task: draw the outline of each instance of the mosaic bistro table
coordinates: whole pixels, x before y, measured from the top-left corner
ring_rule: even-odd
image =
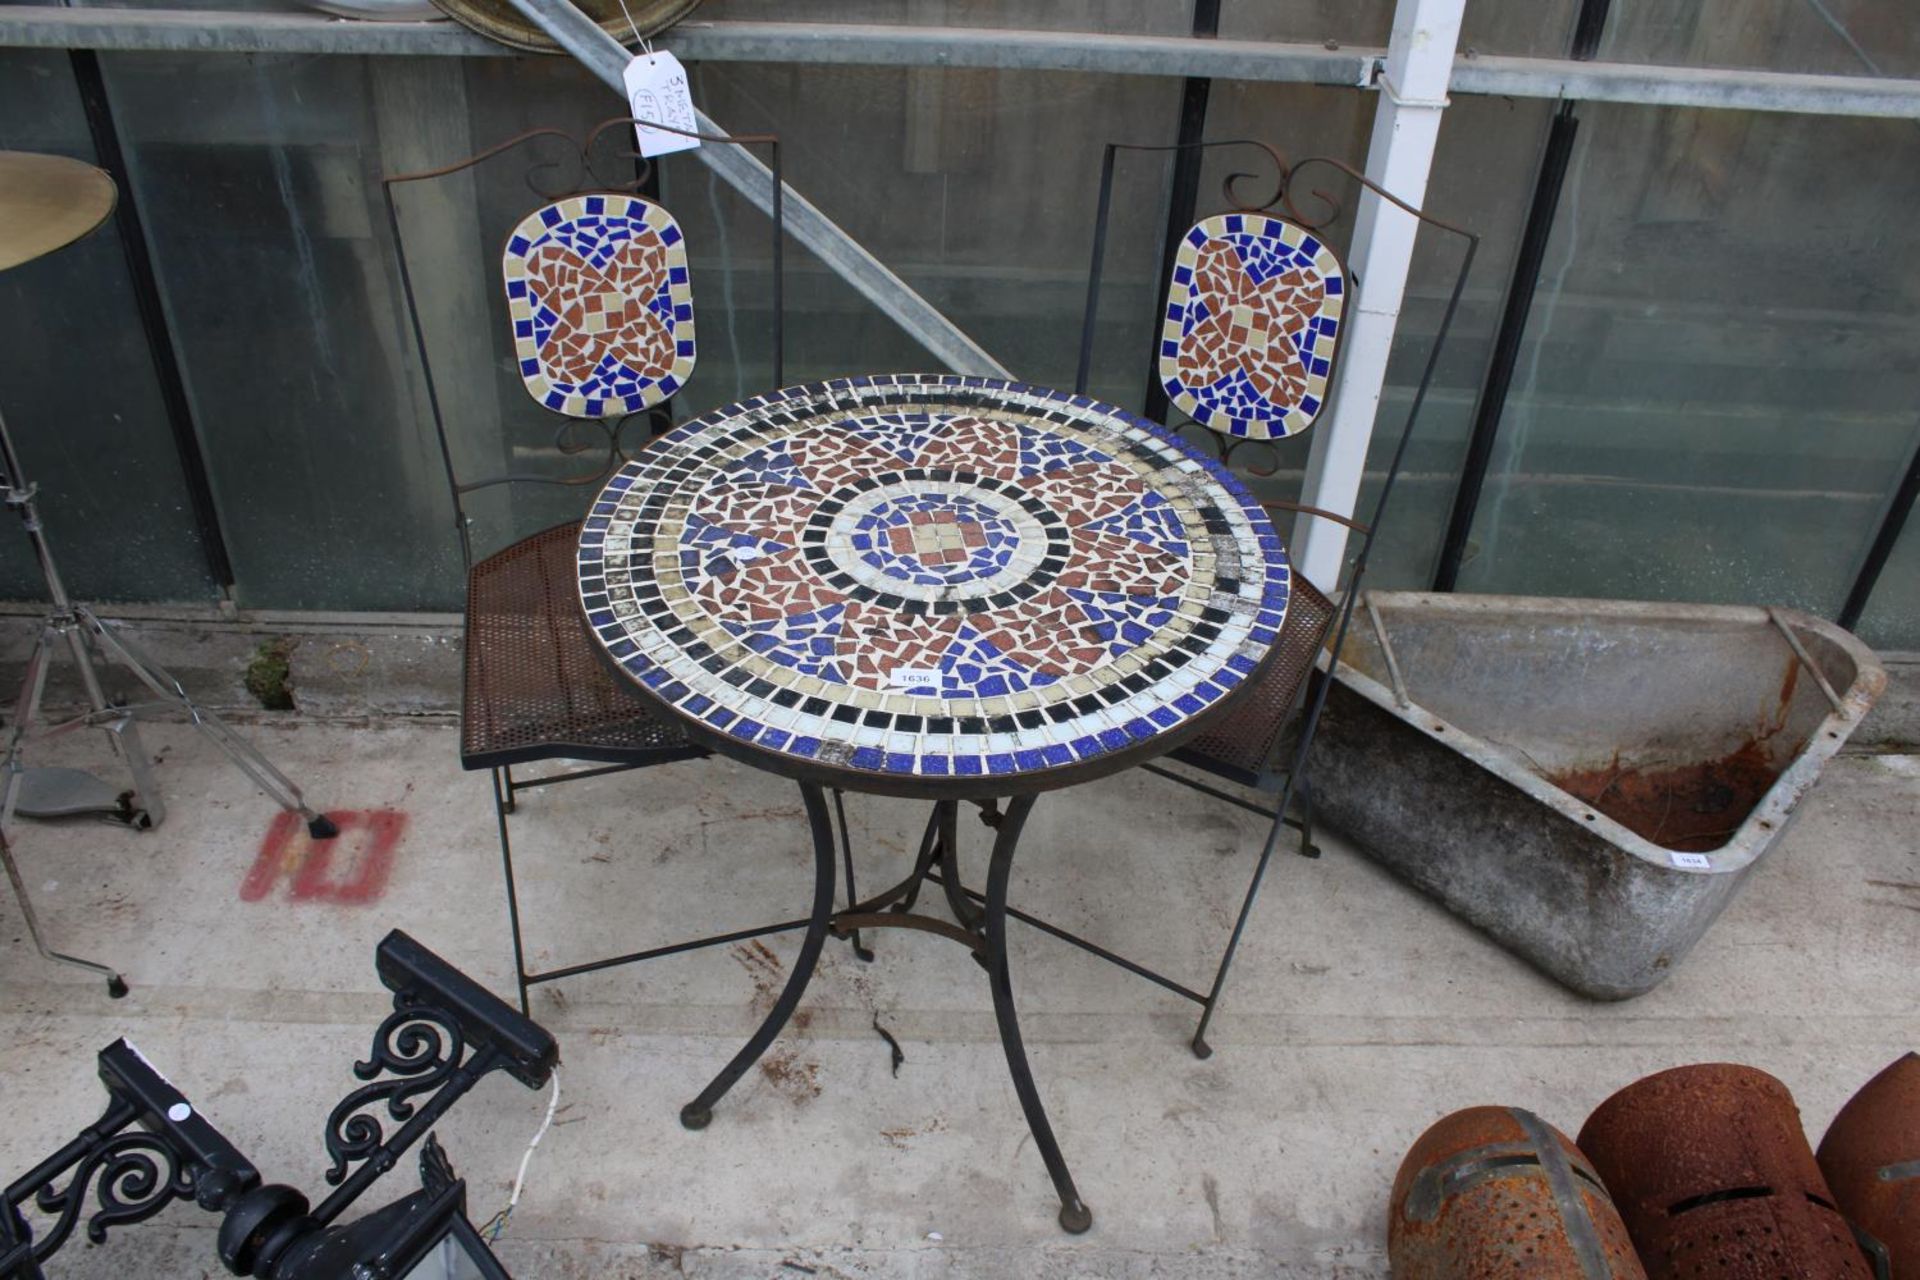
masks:
[[[885,925],[915,928],[960,940],[986,965],[1013,1081],[1073,1232],[1092,1223],[1049,1126],[1021,1044],[1004,944],[1011,858],[1036,793],[1122,770],[1180,745],[1258,678],[1283,623],[1291,574],[1285,551],[1265,512],[1228,471],[1151,424],[1083,396],[971,376],[890,375],[798,386],[716,410],[661,437],[609,481],[583,525],[578,562],[584,615],[608,657],[700,743],[801,784],[815,841],[815,897],[806,937],[786,989],[755,1036],[681,1117],[693,1129],[778,1035],[806,987],[827,934]],[[836,914],[833,843],[823,786],[936,801],[912,876]],[[956,812],[961,801],[977,803],[996,832],[984,895],[960,888]],[[910,911],[926,881],[940,884],[957,923]]]

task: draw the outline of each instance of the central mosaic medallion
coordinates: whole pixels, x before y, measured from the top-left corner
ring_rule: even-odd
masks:
[[[919,480],[908,480],[903,473],[881,474],[832,496],[815,513],[808,529],[825,528],[824,540],[803,540],[817,568],[841,571],[880,594],[935,603],[985,599],[1030,577],[1046,555],[1048,511],[1022,508],[1011,492],[1000,493],[956,480],[951,472],[941,471]]]
[[[1150,425],[1084,397],[974,378],[903,376],[848,380],[791,389],[720,410],[662,437],[611,481],[582,529],[581,592],[590,625],[615,660],[669,706],[707,730],[771,752],[836,767],[929,779],[1030,772],[1085,763],[1176,729],[1252,675],[1277,636],[1287,599],[1288,561],[1264,512],[1227,472]]]

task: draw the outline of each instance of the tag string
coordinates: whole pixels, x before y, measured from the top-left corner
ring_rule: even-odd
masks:
[[[655,51],[651,40],[641,34],[627,4],[627,0],[620,0],[620,5],[623,13],[627,20],[631,32],[648,57],[653,58]]]

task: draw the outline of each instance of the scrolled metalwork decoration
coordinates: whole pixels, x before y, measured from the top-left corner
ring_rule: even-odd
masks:
[[[552,131],[568,143],[567,149],[558,153],[558,158],[530,165],[523,176],[524,183],[531,192],[544,201],[558,200],[576,192],[586,185],[592,174],[591,167],[575,139],[556,130]],[[560,180],[547,180],[548,174],[560,176]]]
[[[1345,162],[1329,156],[1318,155],[1305,158],[1293,166],[1283,203],[1290,217],[1310,230],[1317,230],[1340,215],[1339,206],[1323,191],[1315,190],[1310,193],[1331,207],[1332,213],[1318,222],[1304,218],[1292,201],[1292,190],[1301,171],[1317,164],[1333,168],[1375,195],[1425,223],[1477,243],[1478,237],[1464,228],[1433,216],[1387,190],[1382,186]]]
[[[1240,181],[1258,176],[1249,172],[1230,172],[1222,182],[1222,196],[1229,207],[1238,212],[1255,212],[1268,209],[1285,197],[1292,171],[1285,157],[1276,147],[1258,139],[1235,139],[1218,145],[1240,145],[1253,147],[1265,153],[1272,162],[1275,169],[1274,193],[1263,200],[1249,202],[1242,199],[1237,192],[1237,186]]]
[[[360,1080],[375,1081],[351,1092],[330,1113],[324,1140],[332,1163],[324,1176],[330,1185],[340,1185],[352,1164],[373,1155],[386,1138],[380,1118],[363,1110],[383,1102],[391,1120],[404,1124],[416,1111],[414,1099],[437,1090],[446,1083],[465,1056],[465,1039],[456,1020],[439,1009],[407,1006],[388,1016],[376,1033],[369,1060],[355,1063],[352,1071]]]
[[[1310,157],[1294,167],[1278,199],[1288,218],[1309,231],[1320,231],[1339,219],[1344,211],[1343,206],[1327,192],[1318,188],[1310,189],[1307,193],[1325,205],[1326,212],[1317,217],[1310,216],[1301,209],[1295,198],[1297,184],[1294,180],[1301,168],[1317,161],[1346,167],[1323,157]]]
[[[1264,468],[1250,461],[1241,464],[1245,474],[1256,479],[1265,479],[1274,476],[1280,470],[1281,460],[1278,449],[1273,440],[1244,439],[1219,436],[1221,461],[1230,467],[1234,465],[1234,458],[1246,450],[1252,450],[1250,457],[1266,456],[1268,463]]]
[[[610,155],[600,156],[602,138],[611,133],[615,138],[634,138],[633,125],[642,122],[630,117],[606,120],[595,126],[579,145],[588,171],[596,182],[607,190],[638,194],[649,180],[654,170],[653,159],[643,156],[636,147],[614,148]],[[612,180],[601,172],[600,165],[603,160],[625,162],[624,176]]]
[[[35,1261],[46,1259],[61,1248],[77,1224],[97,1174],[96,1198],[100,1208],[86,1220],[86,1237],[95,1245],[105,1242],[109,1227],[138,1223],[155,1215],[173,1200],[191,1198],[195,1192],[192,1172],[160,1137],[138,1129],[111,1136],[76,1165],[65,1188],[42,1187],[34,1198],[39,1211],[56,1216],[52,1226],[32,1246]]]

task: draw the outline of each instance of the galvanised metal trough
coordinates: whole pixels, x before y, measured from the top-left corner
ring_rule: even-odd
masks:
[[[1354,620],[1314,747],[1309,778],[1317,816],[1372,857],[1559,981],[1595,999],[1621,999],[1646,992],[1665,978],[1723,910],[1754,866],[1783,835],[1802,799],[1884,689],[1886,673],[1870,649],[1833,624],[1793,610],[1523,597],[1371,592]]]

